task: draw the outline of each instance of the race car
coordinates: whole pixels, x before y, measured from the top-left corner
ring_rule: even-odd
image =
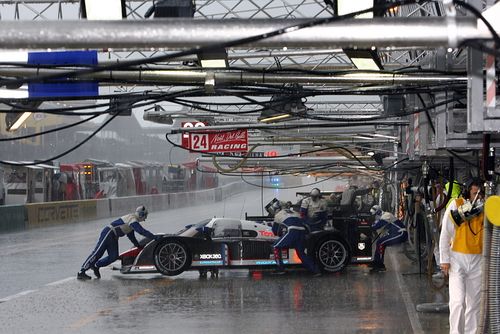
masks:
[[[211,218],[189,226],[174,234],[164,234],[157,240],[142,239],[140,243],[142,247],[135,247],[121,254],[120,253],[121,265],[120,271],[125,274],[134,273],[159,273],[169,276],[178,275],[187,270],[199,270],[200,275],[209,271],[215,272],[219,269],[246,268],[273,268],[276,264],[273,253],[273,244],[278,238],[273,234],[271,226],[255,221],[225,218]],[[324,272],[336,272],[341,270],[349,264],[351,255],[350,247],[344,238],[336,231],[318,231],[308,234],[306,241],[306,251]],[[294,249],[287,249],[282,252],[283,263],[287,266],[296,266],[302,264]]]

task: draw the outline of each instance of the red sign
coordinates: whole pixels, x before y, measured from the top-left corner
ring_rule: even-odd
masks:
[[[190,144],[189,148],[193,150],[212,153],[231,152],[247,152],[248,148],[248,134],[246,129],[239,130],[220,132],[189,133],[189,140]]]
[[[182,122],[181,125],[182,128],[203,127],[207,125],[203,122],[199,122],[193,121],[195,122]],[[183,133],[182,136],[181,142],[181,146],[186,148],[190,148],[190,143],[189,138],[190,138],[188,133]]]

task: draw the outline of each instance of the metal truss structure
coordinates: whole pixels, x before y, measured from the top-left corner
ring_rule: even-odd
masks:
[[[197,102],[188,104],[181,110],[169,111],[167,106],[158,102],[161,112],[145,112],[145,119],[174,124],[174,118],[207,120],[209,124],[229,127],[256,123],[261,112],[251,112],[254,107],[243,104],[217,104],[218,99],[212,94],[225,95],[216,90],[218,84],[231,85],[236,74],[247,78],[244,85],[263,84],[275,85],[296,82],[310,88],[332,93],[333,99],[327,94],[322,98],[303,100],[309,115],[318,119],[309,122],[320,122],[326,118],[351,120],[372,117],[384,117],[392,119],[395,124],[408,124],[402,131],[400,126],[382,125],[368,128],[354,127],[349,131],[310,131],[302,146],[306,148],[321,142],[346,140],[351,148],[359,153],[359,146],[366,146],[370,140],[374,149],[392,152],[391,159],[406,153],[412,160],[439,154],[440,150],[454,148],[479,148],[479,132],[496,130],[497,114],[491,110],[487,117],[492,123],[481,128],[483,119],[475,114],[457,109],[446,102],[449,98],[444,88],[435,93],[424,92],[417,98],[404,98],[406,111],[437,105],[425,117],[423,113],[418,116],[403,116],[392,113],[382,97],[391,93],[381,94],[385,86],[388,91],[401,88],[401,96],[405,95],[405,85],[395,83],[396,74],[389,78],[379,77],[377,82],[365,76],[348,82],[344,79],[335,81],[339,72],[356,70],[342,49],[316,46],[310,48],[273,46],[228,48],[228,62],[232,71],[204,71],[196,65],[197,57],[189,55],[141,67],[138,75],[143,80],[147,77],[145,70],[174,71],[183,71],[183,77],[201,78],[197,81],[171,81],[177,72],[170,72],[170,79],[152,80],[148,84],[129,79],[135,74],[122,74],[126,83],[113,82],[113,92],[174,92],[178,83],[204,87],[207,94]],[[376,49],[385,69],[400,72],[402,78],[408,70],[467,71],[469,76],[440,78],[428,77],[429,82],[443,80],[442,85],[474,82],[475,87],[482,86],[482,74],[474,78],[470,73],[482,71],[482,55],[463,48],[443,49],[424,43],[411,46],[393,46]],[[196,0],[195,20],[227,20],[231,22],[243,19],[293,20],[327,18],[337,14],[322,0]],[[80,16],[80,0],[0,0],[0,23],[12,21],[58,21],[78,20]],[[391,7],[385,16],[411,19],[445,16],[448,9],[441,1],[416,3],[412,5]],[[100,50],[100,62],[112,64],[122,61],[146,59],[167,54],[173,50],[140,48],[128,50]],[[145,20],[144,15],[154,2],[129,0],[127,4],[127,20]],[[257,129],[251,135],[253,141],[270,140],[283,143],[297,141],[297,138],[284,137],[282,132]],[[484,91],[469,91],[468,109],[482,107]],[[493,0],[471,0],[471,4],[482,10],[492,5]],[[421,73],[412,72],[404,79],[408,86],[413,81],[423,80]],[[376,144],[374,134],[388,136],[389,140]],[[352,93],[367,95],[373,90],[368,99],[354,99]],[[465,131],[459,123],[466,116],[465,123],[473,121]],[[267,102],[272,94],[267,93],[255,100]],[[266,71],[266,80],[254,79]],[[467,15],[467,12],[458,10],[457,16]],[[0,69],[0,74],[5,75],[7,69]],[[305,73],[297,80],[297,73]],[[256,70],[255,78],[250,75]],[[403,145],[398,149],[399,141]]]

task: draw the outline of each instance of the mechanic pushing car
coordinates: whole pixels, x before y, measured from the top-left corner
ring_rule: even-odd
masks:
[[[77,275],[77,279],[87,280],[92,278],[86,274],[87,269],[92,269],[97,279],[101,277],[99,268],[110,264],[118,259],[118,239],[123,236],[126,235],[136,247],[141,247],[135,236],[134,231],[150,239],[155,240],[160,237],[153,234],[142,227],[140,223],[146,220],[148,212],[145,206],[141,205],[136,209],[135,213],[129,214],[121,217],[114,221],[109,225],[103,228],[95,248],[83,264],[80,271]],[[109,256],[100,259],[106,250]]]
[[[392,213],[383,211],[379,205],[375,205],[371,208],[370,213],[375,216],[375,220],[371,228],[378,232],[378,238],[376,245],[374,260],[371,265],[372,267],[371,272],[381,272],[386,270],[384,262],[385,247],[392,246],[401,243],[407,240],[408,235],[403,223],[395,217]]]
[[[273,226],[272,229],[274,234],[280,237],[273,246],[274,256],[277,266],[276,274],[281,274],[285,273],[281,254],[283,248],[294,248],[296,251],[304,267],[316,276],[320,276],[321,272],[320,271],[312,259],[306,255],[304,250],[305,236],[307,232],[305,225],[305,221],[288,208],[282,208],[282,204],[278,201],[273,204],[273,208],[275,213]]]
[[[327,222],[327,202],[321,198],[321,191],[317,188],[315,188],[310,191],[310,196],[304,199],[301,204],[300,210],[300,214],[301,218],[305,219],[307,223],[310,227],[312,232],[313,231],[323,230]]]

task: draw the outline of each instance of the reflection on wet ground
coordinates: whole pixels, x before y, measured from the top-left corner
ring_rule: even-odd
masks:
[[[156,275],[122,275],[117,272],[108,270],[103,272],[103,279],[84,282],[73,280],[55,286],[51,286],[21,297],[0,304],[0,320],[6,333],[26,333],[34,330],[38,333],[66,332],[99,333],[313,333],[447,333],[447,314],[416,314],[415,303],[438,301],[441,296],[428,287],[424,277],[417,275],[401,275],[402,271],[412,271],[408,261],[394,250],[392,263],[388,260],[388,272],[370,275],[367,266],[352,266],[342,273],[313,278],[304,271],[291,272],[283,276],[274,276],[270,272],[241,270],[221,271],[219,278],[199,278],[198,272],[188,272],[173,278]],[[408,293],[406,300],[403,293]]]

